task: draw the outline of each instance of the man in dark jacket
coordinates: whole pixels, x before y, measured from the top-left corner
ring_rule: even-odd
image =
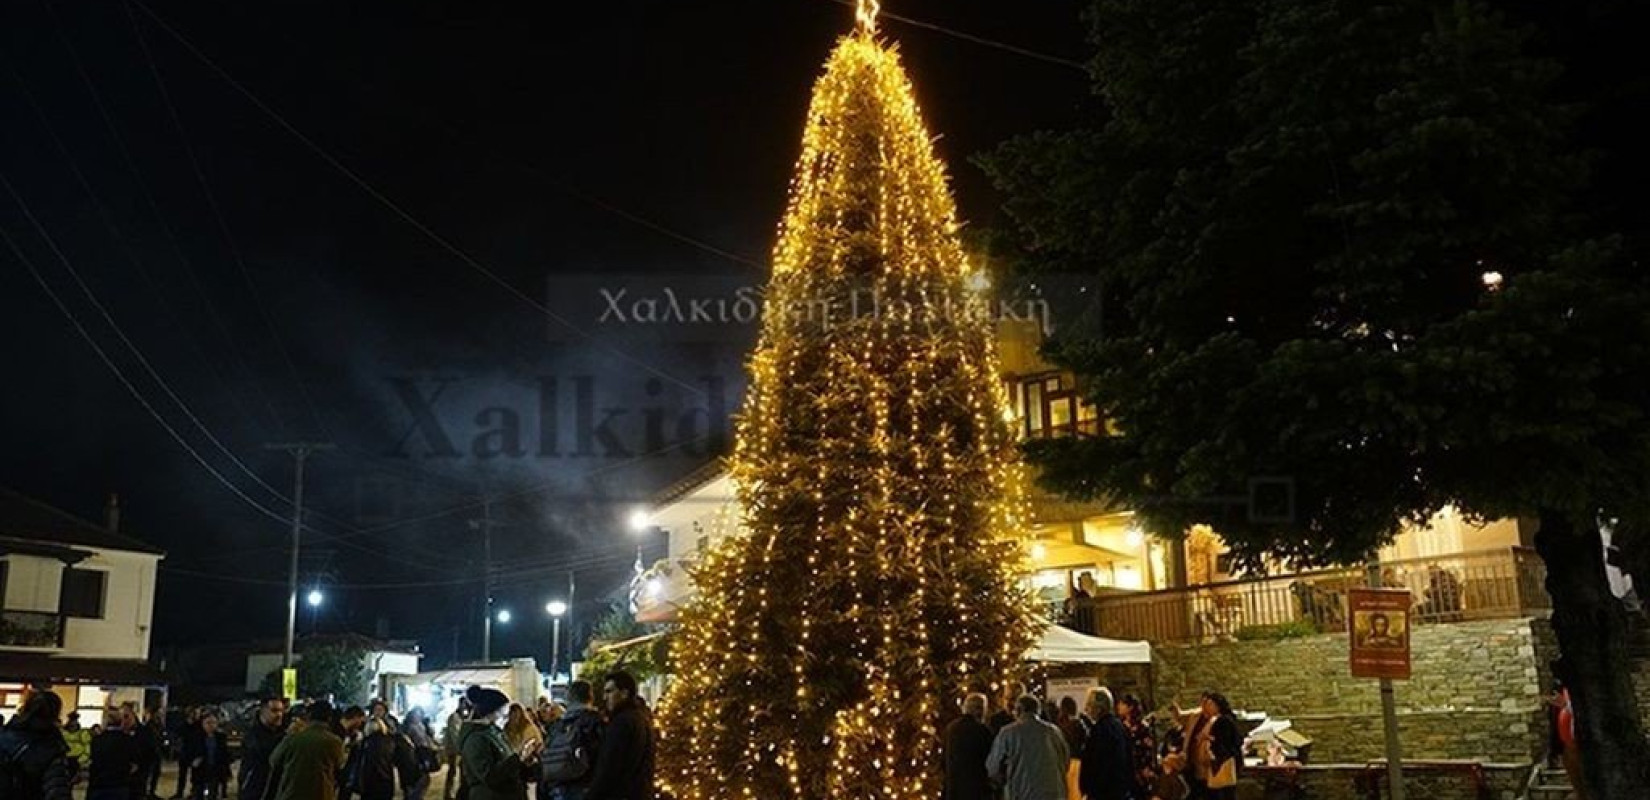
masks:
[[[603,734],[603,721],[600,713],[593,705],[593,687],[588,681],[578,680],[568,685],[568,707],[564,715],[550,726],[546,734],[546,746],[541,758],[541,773],[537,791],[537,800],[583,800],[594,774],[594,767]]]
[[[653,779],[655,752],[655,737],[650,713],[638,695],[636,679],[625,671],[616,671],[607,676],[604,687],[604,697],[609,714],[609,718],[598,753],[591,782],[584,795],[584,800],[648,800],[653,797]]]
[[[343,741],[332,732],[333,710],[329,703],[315,701],[306,710],[307,724],[303,730],[285,737],[270,756],[270,774],[263,800],[336,800],[338,795],[337,778],[345,758]]]
[[[1019,698],[1030,693],[1024,683],[1010,683],[1005,685],[1000,699],[1001,705],[991,716],[988,723],[991,730],[994,735],[1016,721],[1014,707]]]
[[[133,793],[145,787],[144,776],[140,771],[135,737],[124,726],[123,714],[119,711],[107,711],[104,716],[102,730],[91,740],[86,800],[143,800],[143,796]]]
[[[1127,800],[1133,785],[1130,742],[1127,731],[1115,714],[1115,702],[1108,688],[1089,689],[1083,714],[1086,730],[1080,754],[1079,790],[1087,800]]]
[[[986,762],[993,743],[993,733],[985,722],[989,699],[983,694],[970,694],[964,699],[963,716],[951,722],[944,733],[944,779],[942,800],[989,800],[994,796],[988,774]]]
[[[244,734],[241,749],[241,763],[238,779],[239,797],[254,800],[263,797],[270,775],[269,757],[285,737],[287,705],[283,697],[271,697],[265,699],[260,707],[255,721]]]
[[[31,688],[25,691],[22,707],[0,732],[0,797],[10,800],[14,797],[24,800],[70,800],[70,785],[75,770],[67,755],[67,746],[61,735],[62,699],[48,690]]]

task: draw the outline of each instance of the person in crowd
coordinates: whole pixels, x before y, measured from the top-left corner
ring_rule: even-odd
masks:
[[[398,783],[408,799],[422,796],[421,782],[427,787],[428,775],[421,775],[409,740],[393,728],[387,716],[381,715],[367,719],[359,749],[361,753],[359,783],[362,800],[394,800]]]
[[[1015,704],[1016,720],[998,732],[987,757],[987,772],[1002,787],[1004,800],[1067,800],[1066,773],[1070,755],[1063,735],[1058,728],[1038,716],[1040,703],[1034,696],[1024,695]]]
[[[19,800],[70,800],[74,769],[67,756],[68,749],[61,732],[62,699],[52,691],[31,690],[26,692],[20,709],[0,732],[0,773],[10,785],[6,800],[13,800],[12,793]]]
[[[67,749],[67,757],[72,761],[78,777],[78,773],[85,770],[89,761],[90,747],[92,734],[89,730],[81,726],[80,721],[81,717],[77,710],[69,713],[62,729],[62,733]]]
[[[433,770],[429,765],[434,764],[438,770],[438,760],[434,755],[434,750],[430,747],[428,758],[421,756],[420,748],[409,733],[413,726],[409,712],[409,718],[403,721],[400,729],[392,732],[396,740],[396,765],[404,800],[423,800],[432,782],[431,774]],[[420,719],[418,725],[426,742],[430,742],[429,732]]]
[[[1130,746],[1130,764],[1134,782],[1131,796],[1132,800],[1151,800],[1158,780],[1161,776],[1157,758],[1157,741],[1140,699],[1132,694],[1125,694],[1117,701],[1117,715],[1127,733]]]
[[[401,732],[407,739],[413,750],[415,760],[421,771],[427,775],[440,770],[440,755],[424,711],[416,706],[409,710],[402,724]]]
[[[199,723],[202,735],[199,754],[191,766],[191,774],[193,782],[191,797],[195,800],[215,800],[227,796],[226,788],[231,776],[231,765],[233,758],[228,742],[227,734],[221,730],[221,723],[216,713],[209,711],[201,716]]]
[[[991,716],[988,723],[994,735],[1015,721],[1015,705],[1018,699],[1030,693],[1028,689],[1024,683],[1009,683],[1004,686],[1000,699],[1001,705]]]
[[[496,689],[472,686],[465,693],[471,707],[471,715],[465,722],[460,737],[462,773],[462,793],[470,800],[526,800],[528,781],[535,775],[542,739],[526,738],[519,749],[510,747],[496,723],[509,705],[508,697]]]
[[[603,692],[608,715],[591,780],[584,794],[584,800],[647,800],[653,796],[653,784],[656,738],[650,711],[638,693],[638,685],[633,675],[621,669],[606,676]]]
[[[143,722],[146,730],[134,734],[145,751],[139,761],[144,773],[144,786],[137,799],[148,798],[159,800],[159,783],[163,769],[167,746],[164,723],[164,715],[162,709],[150,709],[145,712]]]
[[[543,734],[531,715],[530,716],[520,703],[511,703],[508,708],[504,732],[506,742],[512,750],[521,750],[528,740],[538,739],[540,748],[543,744]]]
[[[1211,690],[1201,694],[1199,711],[1184,715],[1176,705],[1173,710],[1186,727],[1185,743],[1186,767],[1182,775],[1190,789],[1188,797],[1194,800],[1234,800],[1235,786],[1210,786],[1211,781],[1219,784],[1224,770],[1231,769],[1230,775],[1235,775],[1241,764],[1242,741],[1231,706],[1224,696]]]
[[[577,680],[568,685],[568,707],[547,730],[546,747],[541,759],[541,767],[537,791],[537,800],[583,800],[591,779],[603,732],[603,717],[593,705],[593,686],[587,681]]]
[[[367,718],[365,710],[358,706],[350,706],[343,713],[335,724],[335,732],[345,743],[346,755],[343,767],[339,777],[339,797],[346,800],[359,791],[359,775],[362,752],[359,746],[362,739]]]
[[[118,710],[121,730],[133,739],[133,756],[139,776],[132,786],[131,793],[134,798],[145,798],[150,793],[145,791],[154,773],[160,769],[160,763],[164,757],[164,745],[149,727],[144,726],[138,704],[130,701],[122,704]]]
[[[338,793],[337,781],[345,760],[344,741],[332,730],[333,707],[327,702],[312,702],[306,709],[305,716],[307,723],[303,728],[284,737],[269,757],[270,771],[262,800],[336,800]],[[255,800],[249,797],[242,800]]]
[[[1098,687],[1089,690],[1085,700],[1084,717],[1090,720],[1080,753],[1079,791],[1086,800],[1128,800],[1134,785],[1131,766],[1130,745],[1126,729],[1115,713],[1115,700],[1108,688]]]
[[[242,739],[240,772],[238,778],[238,796],[252,800],[262,797],[270,777],[269,759],[286,735],[286,721],[287,707],[286,700],[281,697],[266,697],[260,705],[255,721],[245,732]]]
[[[565,714],[565,710],[560,704],[541,698],[541,702],[535,709],[535,720],[539,727],[547,736],[552,726]]]
[[[1080,752],[1084,730],[1083,726],[1079,719],[1080,715],[1076,700],[1069,696],[1059,698],[1057,715],[1054,719],[1056,725],[1065,737],[1070,750],[1074,755]]]
[[[447,718],[442,735],[442,744],[447,767],[444,783],[443,800],[454,800],[455,790],[460,773],[461,752],[459,744],[464,724],[471,710],[467,699],[460,699],[458,706]]]
[[[984,694],[974,693],[964,698],[963,715],[950,723],[944,733],[944,778],[942,800],[992,800],[994,794],[986,766],[993,742],[992,730],[985,724],[989,700]]]
[[[390,713],[386,702],[381,699],[373,699],[369,705],[368,710],[368,719],[385,722],[392,732],[396,731],[401,723]]]
[[[145,775],[141,772],[136,749],[136,739],[122,724],[123,712],[117,709],[107,709],[99,733],[93,737],[89,747],[90,763],[87,772],[87,800],[144,800],[142,793],[145,784]]]
[[[189,772],[201,746],[199,725],[200,713],[199,709],[191,708],[186,711],[180,729],[175,732],[174,737],[176,758],[178,766],[178,778],[171,800],[181,800],[188,788]]]

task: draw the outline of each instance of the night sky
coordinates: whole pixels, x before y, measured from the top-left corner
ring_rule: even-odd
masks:
[[[482,495],[493,495],[498,602],[518,619],[495,632],[495,656],[542,653],[550,631],[540,609],[577,568],[582,617],[628,575],[639,540],[658,558],[663,540],[634,538],[623,523],[633,506],[725,449],[753,325],[614,324],[606,297],[722,296],[759,284],[796,152],[810,87],[834,39],[851,27],[852,9],[832,1],[550,3],[128,2],[74,3],[15,0],[0,10],[0,172],[0,228],[24,255],[0,246],[0,348],[5,366],[0,482],[95,520],[109,491],[121,493],[125,529],[167,549],[155,625],[158,646],[280,636],[292,460],[264,443],[321,440],[338,445],[310,462],[304,583],[330,587],[317,627],[418,639],[434,663],[479,655]],[[1083,29],[1076,0],[1023,3],[892,0],[885,9],[955,33],[885,19],[883,30],[900,43],[969,223],[991,223],[995,198],[968,158],[1017,133],[1070,125],[1088,99],[1083,59]],[[36,281],[36,272],[198,461],[137,401]],[[1020,54],[967,36],[1034,51]]]

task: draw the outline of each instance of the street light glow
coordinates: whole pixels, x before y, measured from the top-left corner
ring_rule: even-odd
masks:
[[[638,533],[646,531],[652,524],[650,516],[644,508],[637,508],[630,514],[628,522],[632,531]]]
[[[497,614],[497,621],[500,623],[509,623],[512,617],[511,612],[507,609],[502,609]]]
[[[306,599],[309,606],[314,607],[319,607],[324,601],[324,595],[322,591],[318,589],[311,589],[308,593]]]
[[[554,617],[558,618],[564,615],[567,610],[567,604],[559,600],[548,602],[546,608],[547,613]]]

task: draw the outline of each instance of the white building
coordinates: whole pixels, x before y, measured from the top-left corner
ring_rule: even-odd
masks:
[[[104,525],[98,525],[0,486],[0,670],[0,710],[13,714],[25,684],[48,685],[63,698],[67,709],[78,709],[90,725],[108,703],[135,701],[151,708],[161,703],[166,685],[159,672],[148,664],[158,563],[164,556],[160,549],[119,531],[119,507],[111,496]]]
[[[350,634],[314,635],[300,637],[295,644],[295,662],[301,672],[304,652],[310,648],[332,646],[361,650],[361,698],[374,698],[382,696],[387,676],[409,676],[417,674],[422,656],[416,644],[409,642],[388,642]],[[274,646],[248,655],[244,690],[254,696],[260,692],[268,675],[281,669],[284,656],[280,642]]]

